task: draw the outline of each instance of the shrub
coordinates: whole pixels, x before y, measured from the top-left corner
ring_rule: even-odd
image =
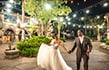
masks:
[[[106,39],[105,41],[106,45],[109,45],[109,39]]]
[[[41,44],[44,43],[50,43],[52,41],[50,39],[43,37],[39,36],[35,36],[31,38],[26,41],[21,41],[18,43],[17,44],[17,49],[21,50],[20,51],[20,55],[23,56],[36,56],[38,52],[38,50]]]
[[[63,41],[61,42],[65,42],[65,38],[61,37],[59,38]]]

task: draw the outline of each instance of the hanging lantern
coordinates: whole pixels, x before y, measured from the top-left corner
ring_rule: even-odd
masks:
[[[72,3],[75,1],[71,0],[71,4]]]
[[[86,0],[83,1],[86,2]]]

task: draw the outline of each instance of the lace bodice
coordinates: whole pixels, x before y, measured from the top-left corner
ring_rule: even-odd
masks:
[[[52,44],[53,48],[56,49],[59,47],[59,44],[54,44],[55,40],[52,40],[50,44]]]
[[[59,44],[54,44],[53,47],[55,49],[57,49],[59,46]]]

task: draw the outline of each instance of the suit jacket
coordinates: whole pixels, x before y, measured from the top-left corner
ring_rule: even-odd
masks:
[[[79,56],[83,54],[86,54],[86,52],[88,49],[90,53],[92,49],[92,45],[91,42],[89,38],[84,36],[83,43],[81,44],[79,37],[75,38],[73,48],[70,50],[73,52],[77,46],[77,51],[76,52],[77,56]]]

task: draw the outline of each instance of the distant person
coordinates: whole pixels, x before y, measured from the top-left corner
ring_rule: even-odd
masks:
[[[18,35],[19,41],[21,40],[25,40],[24,41],[28,38],[25,37],[29,37],[29,33],[23,28],[22,28]]]
[[[38,36],[38,34],[36,30],[33,30],[33,36]]]
[[[0,44],[2,44],[3,34],[3,32],[1,28],[0,30]]]
[[[9,50],[11,50],[11,32],[8,32],[7,37],[6,35],[7,39],[8,45]]]

